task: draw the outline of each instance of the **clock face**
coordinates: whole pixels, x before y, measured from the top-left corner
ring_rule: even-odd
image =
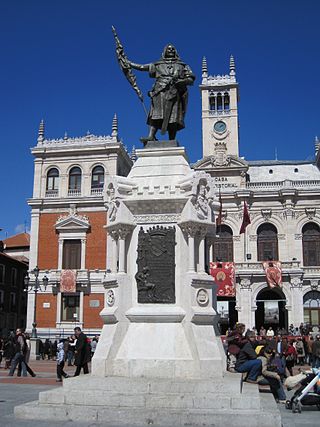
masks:
[[[214,131],[216,131],[216,132],[221,134],[221,133],[225,132],[226,128],[226,126],[225,122],[221,121],[219,121],[214,124]]]

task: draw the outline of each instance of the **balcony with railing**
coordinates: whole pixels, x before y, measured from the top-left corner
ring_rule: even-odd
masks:
[[[103,193],[103,187],[99,188],[91,188],[91,196],[101,196]]]
[[[81,196],[81,189],[69,189],[68,192],[68,197],[76,197]]]
[[[48,198],[58,198],[59,196],[59,190],[57,189],[52,189],[50,190],[46,190],[45,197]]]
[[[267,181],[257,182],[250,182],[246,183],[246,187],[253,190],[258,189],[268,189],[275,188],[273,189],[292,188],[320,188],[320,180],[282,180],[284,181],[265,182]]]

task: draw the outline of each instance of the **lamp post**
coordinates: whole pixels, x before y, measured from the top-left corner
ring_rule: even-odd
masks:
[[[31,337],[33,338],[37,338],[37,332],[36,325],[37,327],[36,319],[36,315],[37,295],[38,291],[42,291],[41,284],[39,278],[39,269],[37,265],[33,270],[29,272],[34,276],[34,280],[30,284],[30,277],[27,273],[24,279],[25,291],[29,293],[30,292],[34,292],[35,297],[34,302],[34,313],[32,326],[33,326],[32,330],[32,334]],[[45,275],[42,280],[42,284],[44,288],[45,291],[47,287],[49,280],[47,276]]]

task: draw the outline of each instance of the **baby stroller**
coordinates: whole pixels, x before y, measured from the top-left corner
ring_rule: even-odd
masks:
[[[289,391],[290,390],[299,385],[299,386],[290,400],[287,400],[285,407],[288,409],[292,410],[293,413],[301,413],[302,406],[316,406],[320,410],[320,369],[314,369],[311,371],[301,373],[293,377],[288,377],[285,383],[285,385]]]

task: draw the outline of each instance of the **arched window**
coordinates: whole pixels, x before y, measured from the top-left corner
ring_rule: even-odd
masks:
[[[78,167],[74,167],[70,170],[69,177],[69,181],[68,194],[72,196],[73,195],[80,195],[81,193],[81,169]]]
[[[210,108],[211,111],[215,111],[216,109],[216,97],[213,95],[212,94],[209,98],[209,102]]]
[[[312,290],[312,291],[306,293],[303,298],[304,306],[304,323],[310,324],[312,326],[318,326],[320,323],[320,292],[316,290]]]
[[[46,196],[49,197],[53,197],[58,196],[59,188],[59,172],[57,168],[52,168],[48,171],[47,175],[46,190]]]
[[[303,260],[304,266],[320,266],[320,229],[318,225],[312,222],[308,222],[310,223],[305,224],[302,230]]]
[[[225,111],[229,111],[230,109],[230,101],[229,94],[226,92],[224,95],[224,109]]]
[[[104,185],[104,168],[101,166],[97,166],[93,169],[92,173],[91,188],[91,193],[101,193]]]
[[[213,261],[218,260],[222,262],[232,262],[234,258],[233,253],[233,233],[230,227],[226,225],[222,225],[217,227],[217,236],[214,241],[213,252]]]
[[[275,260],[279,260],[278,251],[278,243],[277,230],[275,226],[269,223],[264,224],[260,225],[257,231],[257,245],[258,261],[263,261],[271,259]]]
[[[218,93],[217,98],[217,109],[218,111],[222,111],[223,109],[223,102],[221,93]]]

